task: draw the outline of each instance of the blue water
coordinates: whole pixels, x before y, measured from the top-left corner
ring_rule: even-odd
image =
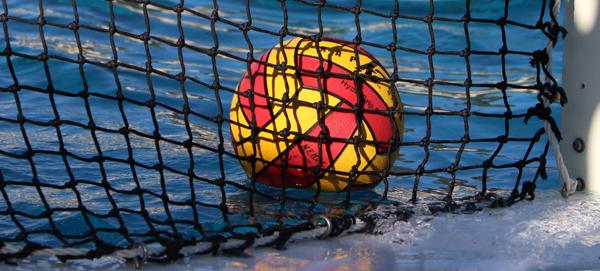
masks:
[[[101,164],[108,175],[102,176],[99,163],[83,161],[99,154],[90,130],[64,123],[59,129],[67,150],[81,159],[69,155],[66,159],[75,180],[86,180],[76,186],[83,205],[92,213],[106,214],[116,207],[120,208],[121,221],[89,215],[95,228],[119,228],[121,223],[132,232],[148,232],[148,225],[141,215],[126,210],[141,210],[140,197],[122,192],[136,188],[131,166],[118,160],[128,160],[127,143],[122,135],[115,132],[127,122],[131,128],[150,137],[156,128],[164,138],[180,142],[189,139],[183,115],[161,106],[154,108],[158,128],[154,125],[149,108],[130,102],[123,102],[125,121],[115,100],[93,96],[88,99],[95,126],[106,128],[95,133],[103,156],[114,158]],[[122,67],[116,69],[117,82],[112,70],[98,65],[85,64],[81,76],[78,65],[52,58],[48,62],[49,74],[45,74],[43,62],[16,56],[10,56],[19,84],[45,89],[51,80],[55,89],[75,94],[87,87],[89,92],[115,97],[119,86],[126,98],[143,103],[151,98],[150,81],[156,102],[181,110],[184,100],[181,87],[177,81],[155,74],[148,77],[144,73]],[[194,143],[216,149],[222,136],[225,150],[233,154],[227,122],[220,127],[209,119],[223,112],[226,118],[234,89],[246,68],[247,63],[223,56],[217,57],[215,72],[209,56],[184,47],[182,51],[186,75],[211,86],[217,76],[223,88],[217,92],[201,84],[187,80],[184,85],[191,110],[196,114],[189,117],[190,129]],[[135,174],[141,187],[160,195],[166,193],[171,201],[184,202],[195,197],[199,220],[207,232],[218,232],[225,227],[224,216],[234,225],[247,223],[249,193],[229,184],[224,186],[225,198],[219,186],[196,180],[191,185],[188,176],[167,171],[162,176],[155,170],[135,165]],[[194,164],[193,170],[198,177],[212,180],[221,179],[248,186],[249,179],[233,157],[194,147],[191,160],[185,148],[163,141],[158,144],[164,165],[184,173]],[[42,194],[50,208],[78,208],[79,201],[74,190],[45,187],[40,190],[24,185],[7,185],[5,190],[13,209],[35,216],[46,210],[42,202]],[[269,225],[276,222],[273,213],[289,223],[332,208],[345,199],[345,194],[324,194],[314,209],[306,210],[310,204],[288,201],[283,209],[279,202],[258,196],[253,198],[259,222]],[[506,133],[511,137],[531,138],[543,125],[534,118],[526,125],[521,117],[510,120],[510,130],[505,132],[504,119],[472,116],[468,121],[470,139],[495,138]],[[18,110],[14,94],[0,90],[0,151],[19,154],[27,150],[20,126],[5,120],[17,120]],[[44,51],[38,27],[10,19],[7,24],[9,41],[14,52],[36,56]],[[215,47],[210,20],[185,12],[180,16],[187,45],[205,49]],[[55,118],[49,94],[24,89],[17,94],[26,119],[45,123]],[[45,184],[62,185],[71,180],[62,157],[54,154],[36,154],[33,159],[38,180]],[[45,24],[43,30],[49,55],[77,60],[78,49],[73,31]],[[81,28],[79,32],[84,57],[91,62],[106,62],[114,58],[108,33]],[[425,51],[431,44],[427,24],[417,20],[397,19],[396,24],[398,36],[396,45]],[[317,34],[317,7],[290,0],[286,2],[289,31],[302,34]],[[325,7],[322,11],[323,34],[352,40],[357,32],[354,14]],[[359,21],[363,41],[385,45],[393,42],[391,19],[362,12]],[[251,2],[252,26],[271,31],[280,31],[284,18],[281,6],[276,0]],[[120,30],[138,35],[147,31],[141,6],[125,1],[113,2],[116,26]],[[176,13],[150,5],[147,9],[151,35],[175,42],[179,37]],[[466,47],[463,23],[437,21],[433,24],[437,50],[459,51]],[[177,48],[153,39],[149,44],[152,68],[175,76],[182,71]],[[398,78],[423,80],[431,77],[427,55],[396,51]],[[469,23],[469,32],[472,50],[498,51],[502,45],[500,27],[494,24]],[[250,51],[242,33],[238,28],[219,21],[215,23],[219,49],[244,59]],[[470,58],[473,82],[494,84],[502,80],[501,56],[474,56]],[[110,21],[108,2],[94,0],[79,0],[77,4],[80,24],[107,29]],[[472,112],[504,114],[506,110],[500,90],[473,86],[471,90]],[[547,41],[540,31],[507,26],[507,45],[510,50],[532,51],[544,48]],[[467,78],[465,59],[457,56],[434,55],[435,79],[461,83]],[[432,101],[435,111],[460,111],[466,107],[465,88],[435,85]],[[458,141],[465,135],[463,117],[433,115],[431,140]],[[53,95],[60,120],[86,125],[90,121],[82,98],[63,95]],[[114,38],[120,62],[144,68],[147,58],[143,42],[118,34]],[[145,193],[143,200],[151,218],[163,222],[170,212],[174,218],[192,221],[193,211],[190,206],[168,205],[168,213],[160,197]],[[58,152],[60,148],[56,128],[27,123],[23,127],[33,149]],[[522,85],[535,85],[535,69],[529,66],[529,57],[508,55],[506,61],[507,82]],[[33,170],[27,161],[0,154],[0,170],[5,181],[33,182]],[[428,104],[427,88],[421,85],[397,83],[406,112],[422,112]],[[159,163],[155,141],[135,134],[129,134],[135,161],[148,167]],[[51,218],[63,234],[82,235],[89,229],[79,211],[56,211]],[[537,22],[542,0],[510,1],[509,20],[533,25]],[[71,0],[45,0],[43,5],[45,20],[66,25],[74,21]],[[436,144],[430,146],[430,157],[425,169],[445,168],[453,163],[460,144]],[[497,149],[497,143],[471,143],[466,144],[460,166],[480,165]],[[392,172],[412,171],[424,160],[424,151],[422,146],[402,146]],[[444,172],[422,176],[419,196],[444,195],[452,176]],[[458,171],[455,195],[472,195],[481,188],[481,169]],[[492,190],[511,191],[514,185],[517,168],[488,170],[488,187]],[[537,103],[536,92],[508,89],[508,102],[513,114],[522,114]],[[245,0],[218,1],[220,17],[236,23],[247,22]],[[36,19],[41,14],[37,1],[7,0],[8,15],[25,19]],[[425,116],[405,115],[404,142],[418,142],[426,136]],[[503,1],[472,1],[471,17],[497,19],[503,15]],[[523,160],[529,142],[508,142],[493,161],[497,165]],[[435,1],[435,16],[461,18],[466,10],[463,0]],[[1,213],[7,209],[7,199],[0,195],[0,239],[11,238],[21,233],[12,217]],[[251,30],[248,34],[254,49],[255,58],[279,42],[280,37]],[[389,177],[392,194],[396,200],[407,201],[415,176]],[[429,13],[429,1],[400,1],[400,14],[423,17]],[[17,215],[15,219],[28,231],[49,228],[49,219]],[[382,183],[373,190],[354,194],[355,209],[366,201],[379,198],[384,187]],[[390,72],[394,71],[390,51],[364,45]],[[5,89],[15,84],[9,72],[8,58],[0,57],[0,88]],[[384,13],[392,11],[394,1],[362,1],[365,8]],[[184,5],[209,17],[214,7],[211,1],[188,1]],[[549,153],[549,180],[537,183],[539,189],[555,188],[558,184],[553,159]],[[63,242],[47,234],[31,234],[28,239],[58,246]],[[554,74],[561,74],[561,47],[560,42],[554,53]],[[523,180],[532,180],[539,165],[533,162],[524,169]],[[201,237],[188,225],[178,224],[177,231],[188,237]],[[125,241],[116,234],[99,233],[102,237],[116,244],[125,245]],[[540,156],[545,145],[543,137],[533,148],[530,158]],[[292,196],[309,199],[314,195],[309,191],[287,191]],[[327,3],[353,7],[355,1],[338,0]],[[265,193],[278,196],[281,190],[259,187]],[[161,0],[155,2],[174,7],[179,0]],[[158,231],[174,232],[172,227],[156,225]],[[104,177],[112,188],[108,193],[101,185]],[[8,41],[0,35],[0,51],[4,50]],[[224,214],[216,207],[223,203],[231,214]],[[224,176],[219,169],[220,158],[224,166]],[[167,190],[162,191],[161,178]]]

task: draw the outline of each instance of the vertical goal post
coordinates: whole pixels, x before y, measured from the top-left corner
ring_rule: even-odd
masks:
[[[600,134],[600,71],[596,65],[600,60],[600,55],[597,51],[600,40],[600,3],[595,0],[566,0],[564,4],[564,24],[569,32],[564,41],[564,51],[563,84],[568,97],[569,101],[563,108],[561,112],[561,130],[564,138],[561,144],[561,151],[564,155],[566,165],[572,178],[585,182],[586,189],[593,192],[600,192]]]

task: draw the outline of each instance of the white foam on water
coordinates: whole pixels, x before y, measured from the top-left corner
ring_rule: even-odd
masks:
[[[562,199],[557,191],[539,192],[535,201],[518,203],[510,208],[489,209],[471,214],[440,214],[432,216],[415,216],[407,222],[396,222],[389,232],[379,235],[358,234],[324,240],[305,241],[288,245],[286,250],[263,248],[248,250],[250,257],[226,257],[198,256],[184,259],[168,265],[147,264],[143,270],[244,270],[248,269],[263,270],[455,270],[600,270],[600,196],[580,192],[568,199]],[[30,260],[21,263],[18,267],[0,266],[2,270],[32,270],[41,268],[59,270],[72,268],[76,270],[93,269],[111,270],[130,269],[132,265],[110,257],[99,260],[61,264]]]

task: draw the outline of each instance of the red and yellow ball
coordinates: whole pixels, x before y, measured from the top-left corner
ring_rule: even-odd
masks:
[[[383,66],[367,51],[350,43],[331,38],[317,42],[302,38],[294,38],[274,47],[262,55],[259,60],[252,63],[240,82],[233,97],[230,112],[230,127],[234,149],[249,176],[264,184],[280,187],[312,188],[324,191],[343,191],[347,189],[364,189],[373,187],[382,180],[382,175],[396,159],[403,128],[402,104],[395,88]]]

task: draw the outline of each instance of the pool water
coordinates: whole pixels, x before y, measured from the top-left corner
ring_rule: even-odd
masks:
[[[249,192],[233,185],[218,186],[202,180],[224,179],[247,187],[251,182],[234,157],[214,152],[222,141],[225,151],[233,154],[227,121],[221,125],[210,120],[222,113],[226,118],[234,90],[246,68],[245,59],[250,50],[241,30],[222,21],[215,22],[188,12],[183,12],[180,21],[187,45],[205,50],[216,46],[229,54],[217,56],[214,68],[210,56],[189,48],[178,49],[153,37],[148,46],[149,57],[141,40],[121,34],[113,36],[119,62],[144,68],[149,59],[154,69],[174,76],[182,72],[182,64],[189,79],[184,84],[157,73],[149,74],[122,66],[114,70],[92,63],[105,63],[114,57],[108,32],[80,28],[76,37],[70,29],[44,24],[42,42],[39,26],[16,20],[6,22],[8,32],[0,36],[0,52],[10,42],[12,52],[36,56],[47,50],[54,57],[47,61],[47,74],[42,61],[21,56],[0,57],[0,89],[5,90],[16,83],[10,74],[10,63],[20,86],[30,86],[18,92],[19,103],[11,92],[0,90],[0,171],[4,180],[32,183],[35,176],[39,182],[50,185],[39,190],[27,185],[7,185],[4,189],[13,209],[26,213],[15,218],[28,231],[51,229],[48,217],[40,217],[49,208],[72,208],[53,212],[52,219],[63,235],[84,236],[90,224],[95,228],[117,228],[122,224],[132,233],[148,233],[148,222],[140,213],[126,211],[146,208],[151,219],[164,222],[170,217],[191,220],[195,212],[189,206],[165,205],[160,195],[167,194],[171,202],[184,202],[194,197],[199,221],[207,233],[220,233],[228,224],[247,223]],[[490,117],[481,114],[504,114],[507,110],[501,91],[493,87],[471,87],[470,92],[471,111],[479,113],[468,118],[470,139],[495,138],[503,134],[513,138],[532,138],[543,125],[534,117],[526,125],[521,117],[508,120],[500,116]],[[114,1],[112,7],[117,29],[138,35],[150,30],[150,35],[174,43],[179,39],[178,17],[175,12],[149,5],[146,11],[132,1]],[[454,162],[461,144],[455,143],[465,135],[463,116],[433,115],[431,121],[431,146],[425,169],[446,168]],[[290,202],[283,206],[277,201],[259,196],[253,198],[259,222],[270,225],[286,219],[297,222],[311,214],[331,211],[345,199],[345,194],[323,194],[317,204]],[[397,87],[406,110],[403,142],[419,142],[427,135],[426,116],[420,115],[429,104],[428,89],[421,84],[398,82]],[[400,173],[415,170],[425,159],[423,145],[402,146],[389,179],[391,199],[406,202],[416,177]],[[394,69],[390,51],[375,46],[363,45],[392,73],[396,71],[399,78],[421,80],[431,77],[427,55],[398,50]],[[286,1],[287,25],[291,32],[309,35],[318,33],[318,7],[297,1]],[[354,13],[324,7],[321,18],[323,35],[352,40],[358,34]],[[397,46],[425,51],[431,44],[427,24],[417,20],[397,19]],[[467,47],[463,22],[434,21],[435,50],[460,51]],[[252,27],[278,32],[285,20],[279,1],[251,1]],[[393,42],[391,19],[362,12],[359,23],[362,39],[373,44],[387,45]],[[439,112],[456,112],[467,108],[465,87],[435,84],[431,98],[432,109]],[[471,50],[498,52],[502,45],[502,33],[496,24],[472,22],[468,25]],[[492,84],[502,81],[502,61],[499,55],[473,55],[470,59],[473,83]],[[433,59],[436,80],[461,84],[468,77],[464,57],[437,54]],[[506,26],[506,42],[510,50],[531,52],[546,47],[547,39],[540,31]],[[78,0],[77,5],[79,23],[108,30],[111,14],[108,1]],[[529,65],[529,56],[507,55],[505,65],[508,83],[524,86],[535,85],[535,69]],[[424,174],[420,179],[419,196],[425,199],[445,196],[452,177],[449,172]],[[535,26],[543,0],[510,1],[508,19]],[[498,142],[469,142],[464,146],[460,166],[480,165],[497,150]],[[43,4],[44,18],[49,22],[68,25],[75,19],[71,0],[45,0]],[[513,114],[523,114],[537,103],[535,90],[508,88],[507,102]],[[457,171],[455,196],[471,195],[481,189],[481,168]],[[488,171],[488,188],[493,191],[512,191],[518,172],[516,167],[493,169]],[[40,10],[38,1],[4,1],[4,13],[27,20],[37,20]],[[218,1],[220,19],[236,23],[247,22],[246,0]],[[470,11],[473,18],[497,19],[504,15],[504,1],[472,1]],[[493,160],[498,165],[523,160],[529,141],[508,141]],[[462,18],[466,11],[465,0],[435,1],[435,17]],[[248,35],[256,58],[279,42],[279,36],[249,30]],[[1,212],[7,209],[7,198],[0,196],[0,238],[15,238],[21,233],[12,217]],[[428,16],[430,1],[400,1],[400,14],[421,17]],[[354,193],[351,211],[374,198],[379,198],[384,189],[383,183],[373,190]],[[64,123],[59,130],[65,148],[73,155],[66,158],[70,173],[61,157],[57,129],[51,126],[34,124],[54,120],[56,113]],[[549,152],[548,180],[536,182],[539,190],[557,189],[558,183],[553,158]],[[208,17],[215,10],[212,1],[187,1],[184,6]],[[86,222],[78,209],[81,203],[91,213],[106,214],[118,206],[122,220],[91,215],[92,222]],[[394,1],[363,1],[363,8],[385,13],[393,9]],[[33,150],[48,150],[33,156],[34,170],[29,161],[5,154],[20,154],[27,150],[23,130]],[[50,245],[61,245],[65,242],[47,234],[31,234],[28,239]],[[97,234],[115,245],[127,245],[127,240],[110,231]],[[560,82],[562,57],[560,41],[554,53],[554,73]],[[532,180],[538,171],[539,163],[530,163],[523,169],[522,180]],[[206,148],[193,147],[191,156],[184,147],[171,143],[189,140],[188,129],[195,143]],[[191,225],[183,224],[176,230],[186,237],[202,237]],[[528,157],[538,157],[544,152],[545,140],[543,135]],[[72,179],[85,181],[77,184],[78,196],[73,190],[56,188]],[[77,38],[88,64],[82,65],[60,59],[78,60]],[[194,114],[189,116],[189,130],[181,110],[186,98]],[[127,143],[131,145],[135,162],[135,177],[126,161],[129,157]],[[124,192],[136,189],[135,178],[146,192],[142,200],[136,195]],[[46,90],[50,83],[66,95],[52,95],[31,89]],[[289,191],[292,196],[309,199],[315,195],[312,191]],[[129,134],[129,143],[117,131],[126,125],[138,132]],[[21,126],[15,123],[19,110],[21,105],[24,117],[31,121]],[[82,127],[90,122],[90,114],[98,129],[94,135]],[[75,95],[86,88],[96,94],[85,100]],[[163,105],[155,107],[153,114],[143,103],[152,99]],[[280,189],[258,187],[267,195],[280,195]],[[88,161],[99,155],[99,149],[108,160],[100,164]],[[173,170],[160,173],[150,167],[160,163]],[[328,4],[352,7],[356,2],[337,0]],[[164,140],[158,143],[149,138],[157,128]],[[167,232],[176,231],[167,224],[157,223],[157,230]],[[158,4],[174,7],[179,0],[159,0]],[[198,178],[191,183],[186,174],[191,167]],[[222,87],[218,92],[210,88],[216,77]],[[119,91],[128,99],[120,105],[115,98]],[[228,207],[229,213],[221,211],[222,206]],[[107,191],[102,180],[111,185]],[[148,21],[144,22],[144,12],[148,13]]]

